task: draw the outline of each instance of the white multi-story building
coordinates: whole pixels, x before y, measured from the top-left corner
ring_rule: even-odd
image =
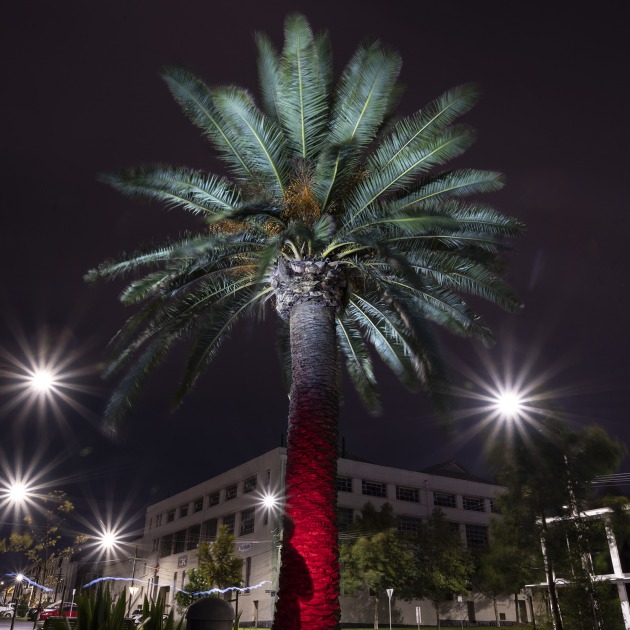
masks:
[[[263,505],[263,497],[269,494],[282,495],[286,454],[285,448],[277,448],[217,476],[148,507],[144,532],[133,565],[136,591],[133,606],[147,594],[154,597],[160,591],[172,606],[174,594],[186,585],[188,572],[196,567],[199,543],[212,541],[220,525],[226,525],[236,536],[236,551],[243,559],[243,584],[246,590],[239,594],[237,603],[242,625],[269,627],[272,619],[279,564],[279,514]],[[338,461],[338,509],[340,530],[344,529],[369,501],[377,508],[386,502],[392,505],[401,530],[411,531],[437,507],[441,509],[470,549],[487,544],[489,519],[500,487],[471,475],[454,461],[419,471],[404,470],[342,457]],[[442,618],[488,621],[495,620],[491,603],[478,594],[471,593],[462,602],[455,602]],[[397,623],[416,624],[417,608],[421,608],[422,624],[435,624],[436,618],[432,603],[426,601],[406,602],[397,600],[394,593],[391,612]],[[373,622],[373,606],[367,593],[341,596],[342,622]],[[507,599],[499,604],[500,617],[509,621],[516,621],[515,602]],[[388,617],[388,597],[381,597],[384,622]],[[519,601],[520,619],[526,620],[525,601]]]

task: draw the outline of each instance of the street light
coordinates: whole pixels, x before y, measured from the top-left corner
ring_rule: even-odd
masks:
[[[20,573],[15,576],[15,580],[13,597],[14,605],[12,618],[11,623],[10,630],[14,629],[15,620],[18,606],[19,604],[19,598],[21,594],[21,584],[24,576]]]
[[[496,410],[500,412],[503,417],[510,419],[517,419],[523,410],[525,401],[521,393],[517,391],[506,390],[499,393],[494,402]]]
[[[386,591],[388,596],[389,604],[389,626],[390,630],[391,630],[392,626],[392,620],[391,605],[391,601],[393,593],[394,588],[387,588]]]
[[[31,389],[37,393],[44,394],[53,389],[57,382],[56,375],[52,370],[44,368],[36,368],[30,375],[28,379]]]

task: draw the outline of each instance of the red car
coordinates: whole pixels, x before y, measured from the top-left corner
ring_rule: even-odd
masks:
[[[54,617],[61,616],[73,618],[77,616],[77,605],[70,603],[65,603],[62,605],[58,605],[54,607],[44,609],[40,614],[39,612],[38,620],[42,621],[50,617]]]

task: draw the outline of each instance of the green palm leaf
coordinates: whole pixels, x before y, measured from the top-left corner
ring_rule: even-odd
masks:
[[[350,317],[361,326],[367,338],[374,347],[381,358],[408,388],[413,389],[416,383],[414,369],[409,357],[409,350],[402,333],[403,325],[391,311],[381,304],[379,299],[374,295],[366,297],[353,293],[349,300],[347,311]]]
[[[381,409],[377,391],[377,385],[373,370],[372,362],[366,347],[360,330],[349,317],[336,320],[337,336],[340,349],[345,357],[347,370],[356,390],[367,409],[374,414],[380,413]]]
[[[326,128],[329,102],[329,95],[327,91],[327,76],[322,76],[322,64],[318,58],[323,45],[322,39],[317,46],[310,27],[303,15],[295,14],[287,18],[285,24],[285,42],[280,65],[280,81],[278,87],[278,110],[289,148],[293,154],[306,158],[312,158],[317,154],[324,139],[322,131]]]
[[[366,178],[360,181],[348,203],[348,210],[346,220],[348,227],[355,227],[360,217],[373,208],[375,203],[386,195],[401,189],[420,173],[426,172],[432,168],[458,156],[470,145],[474,137],[470,130],[464,127],[452,127],[420,144],[410,147],[381,169],[369,172]]]
[[[194,213],[210,214],[235,210],[240,200],[240,193],[231,181],[225,178],[206,174],[186,168],[173,168],[166,166],[157,165],[131,168],[115,173],[104,174],[99,179],[127,195],[155,199],[164,203],[168,207],[181,207]]]
[[[344,70],[338,82],[329,123],[330,131],[326,140],[326,150],[321,153],[317,168],[317,176],[314,190],[323,208],[328,207],[335,195],[335,191],[343,190],[346,181],[356,168],[361,151],[374,139],[388,112],[391,102],[391,94],[400,71],[401,61],[398,54],[386,50],[377,42],[359,47]]]
[[[504,184],[504,178],[502,174],[495,171],[484,171],[468,169],[463,169],[445,173],[419,182],[415,191],[392,202],[390,207],[400,210],[408,209],[416,206],[426,208],[435,207],[452,197],[457,197],[494,192],[501,189]]]
[[[260,177],[279,194],[282,195],[286,184],[288,164],[284,147],[284,137],[280,129],[256,107],[252,98],[245,90],[234,87],[218,88],[212,91],[212,98],[221,117],[229,127],[231,132],[239,139],[234,141],[241,151],[251,171]]]
[[[262,99],[263,110],[270,119],[277,124],[281,125],[279,105],[280,63],[278,54],[270,40],[264,33],[255,33],[255,40],[258,51],[258,65],[259,87]]]
[[[370,169],[381,169],[385,168],[407,151],[442,132],[476,103],[479,93],[478,88],[474,85],[470,84],[457,87],[447,92],[417,113],[398,122],[388,136],[382,140],[370,159]]]
[[[262,288],[250,288],[239,294],[231,294],[229,299],[215,303],[204,318],[204,324],[200,333],[193,339],[192,348],[183,377],[174,399],[174,404],[179,404],[184,396],[189,392],[200,375],[215,356],[220,346],[233,326],[266,296],[271,292],[270,287]]]
[[[184,69],[170,66],[163,71],[163,77],[175,99],[193,123],[200,128],[217,149],[220,155],[232,169],[235,175],[257,181],[257,174],[248,163],[249,159],[245,149],[240,146],[238,132],[223,117],[216,107],[209,88],[203,81]]]

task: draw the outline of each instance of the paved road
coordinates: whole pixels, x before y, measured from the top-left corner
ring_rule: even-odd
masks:
[[[16,618],[14,625],[14,630],[33,630],[33,621],[22,621]],[[11,618],[0,618],[0,630],[9,630],[11,626]]]

